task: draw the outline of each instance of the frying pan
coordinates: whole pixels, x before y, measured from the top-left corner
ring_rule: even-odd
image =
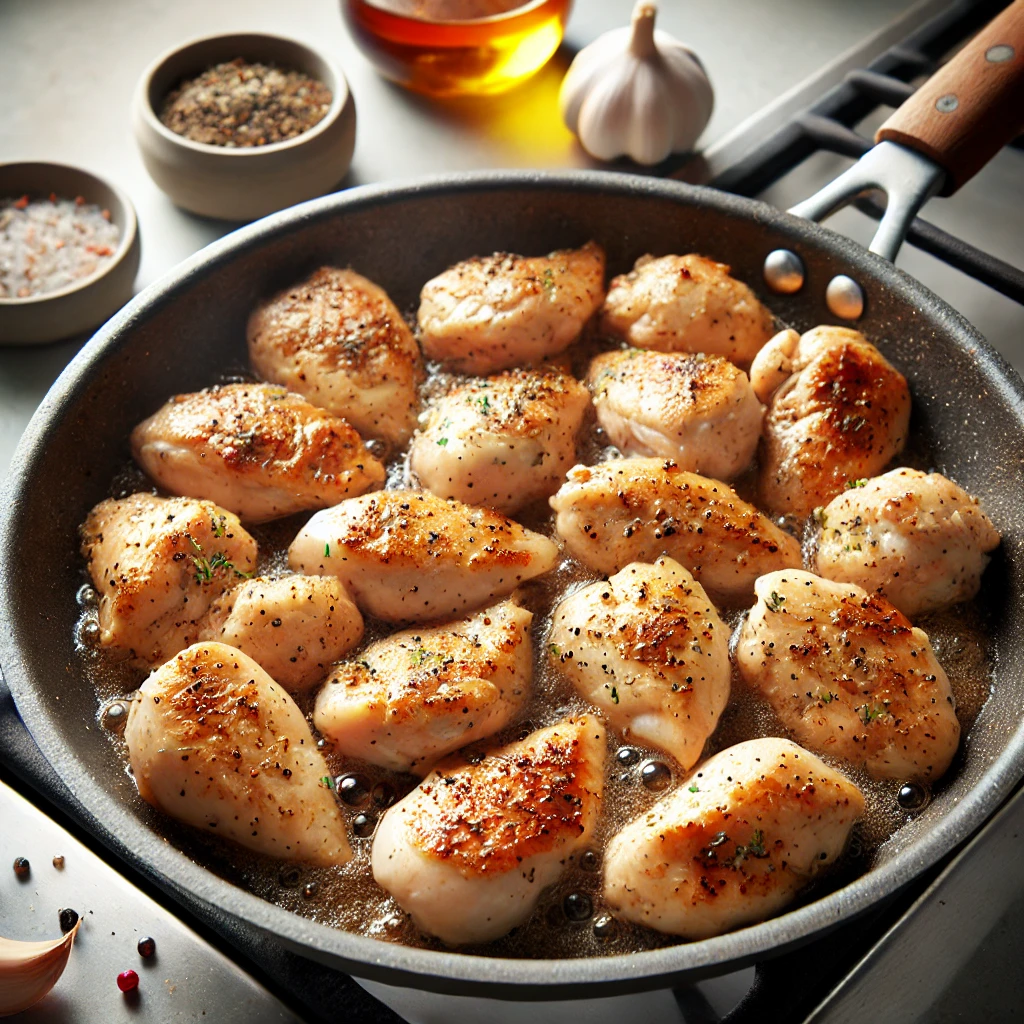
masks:
[[[971,326],[942,300],[886,261],[822,227],[753,201],[673,182],[594,172],[556,174],[495,172],[452,176],[396,187],[366,187],[306,203],[239,230],[210,246],[146,290],[97,333],[58,379],[27,428],[5,486],[0,534],[0,663],[23,719],[40,748],[79,802],[81,824],[127,861],[177,897],[187,893],[217,912],[241,918],[306,956],[360,977],[443,992],[524,1000],[603,996],[690,982],[784,952],[886,901],[980,826],[1024,774],[1024,653],[1024,384]],[[173,393],[200,389],[246,362],[244,326],[255,302],[324,263],[353,267],[385,287],[400,308],[413,309],[422,283],[461,258],[500,249],[536,254],[594,238],[607,249],[610,273],[623,272],[643,253],[702,252],[728,263],[782,319],[800,330],[835,320],[825,304],[825,284],[843,274],[862,285],[866,310],[858,325],[911,381],[914,426],[937,468],[979,496],[1005,538],[983,587],[996,669],[994,691],[930,805],[882,848],[871,871],[841,888],[774,919],[719,937],[631,955],[573,960],[511,960],[403,947],[328,928],[263,901],[207,869],[165,841],[155,827],[157,816],[136,794],[107,737],[95,725],[96,699],[74,650],[75,593],[82,580],[76,528],[130,458],[126,440],[132,427]],[[766,255],[781,248],[798,255],[804,267],[805,285],[793,295],[770,295],[761,282]]]

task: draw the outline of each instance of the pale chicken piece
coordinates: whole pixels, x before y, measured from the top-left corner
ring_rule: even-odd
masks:
[[[856,584],[889,600],[911,619],[976,597],[988,559],[987,553],[1000,545],[1000,535],[982,509],[978,500],[943,475],[901,468],[872,479],[858,482],[815,514],[822,528],[815,560],[817,573],[828,579]]]
[[[801,336],[794,329],[784,329],[776,334],[762,347],[753,360],[750,370],[750,383],[758,399],[766,405],[770,402],[772,395],[794,372],[794,356],[799,346]],[[808,332],[809,337],[815,332]]]
[[[549,503],[557,513],[556,528],[573,557],[598,573],[611,574],[633,561],[651,562],[664,553],[688,569],[716,603],[741,604],[750,600],[755,579],[766,572],[803,564],[799,543],[723,483],[684,471],[670,460],[634,457],[575,468]]]
[[[297,572],[338,577],[363,611],[390,622],[420,622],[454,618],[509,594],[521,583],[549,571],[558,559],[558,548],[551,540],[491,511],[417,491],[382,491],[346,501],[314,515],[289,547],[289,564]]]
[[[933,782],[945,773],[956,752],[961,734],[949,682],[923,631],[914,627],[894,605],[851,584],[829,582],[803,570],[770,573],[756,582],[757,601],[742,628],[734,657],[744,680],[767,699],[786,728],[807,747],[865,768],[875,777]]]
[[[389,636],[333,669],[316,699],[313,722],[319,732],[333,742],[337,752],[394,770],[422,774],[439,758],[469,743],[486,738],[510,723],[529,697],[532,674],[532,654],[529,631],[533,615],[510,599],[463,620],[427,629],[414,629]]]
[[[697,254],[655,256],[646,255],[637,260],[632,271],[613,279],[601,313],[600,330],[639,348],[721,355],[742,368],[749,367],[756,354],[773,333],[773,316],[747,285],[731,276],[729,266]]]
[[[213,500],[248,522],[259,523],[308,510],[324,508],[383,484],[384,466],[367,451],[358,433],[345,420],[332,416],[282,387],[264,384],[231,384],[173,397],[163,408],[136,427],[131,436],[132,455],[153,480],[172,493]]]
[[[763,501],[772,513],[805,516],[843,491],[847,481],[876,475],[903,449],[908,433],[911,402],[907,381],[861,333],[847,328],[821,327],[802,335],[791,359],[792,375],[774,392],[765,421],[759,486]]]
[[[585,387],[568,374],[554,368],[517,369],[495,377],[469,381],[455,388],[434,406],[422,431],[416,435],[410,450],[410,467],[423,486],[434,494],[490,507],[509,514],[536,500],[549,497],[556,490],[576,460],[576,437],[591,401]]]
[[[323,866],[345,864],[351,855],[345,824],[333,794],[323,780],[330,774],[306,721],[291,697],[251,658],[230,646],[212,642],[192,645],[150,675],[131,704],[125,734],[135,781],[141,797],[173,818],[271,857]]]
[[[604,899],[616,917],[690,940],[704,939],[765,919],[785,907],[799,891],[842,855],[853,825],[864,811],[865,799],[857,787],[812,754],[788,740],[770,737],[742,742],[713,756],[682,782],[676,790],[612,837],[605,851]]]
[[[215,600],[203,621],[199,635],[200,641],[218,641],[239,649],[257,661],[276,682],[293,694],[304,692],[325,679],[332,665],[360,642],[365,631],[362,616],[340,582],[332,577],[290,575],[277,578],[262,576],[241,583]]]
[[[560,672],[570,680],[581,695],[597,707],[613,727],[621,730],[626,740],[660,748],[688,768],[697,762],[727,703],[730,691],[729,632],[702,588],[687,570],[671,559],[663,557],[653,564],[634,562],[606,581],[594,583],[564,599],[554,610],[548,642],[550,658]]]
[[[408,440],[416,426],[418,384],[423,378],[422,354],[409,326],[383,289],[352,270],[322,267],[296,286],[285,289],[255,309],[246,327],[251,364],[260,376],[303,395],[312,403],[350,422],[360,433],[400,445]]]
[[[599,421],[612,443],[625,455],[658,456],[675,460],[681,468],[721,480],[734,478],[750,464],[758,445],[764,412],[744,372],[722,357],[699,354],[650,352],[634,348],[602,354],[593,360],[587,375]]]
[[[604,298],[605,253],[593,241],[578,249],[560,250],[539,258],[503,253],[461,261],[423,286],[418,314],[419,334],[424,353],[458,372],[480,375],[543,359],[562,351],[575,341]]]
[[[604,727],[594,716],[580,716],[534,732],[521,741],[490,751],[481,762],[468,763],[457,755],[440,763],[419,786],[385,813],[378,827],[372,847],[373,878],[411,915],[417,927],[451,945],[485,942],[498,938],[529,918],[543,890],[558,880],[578,853],[592,841],[602,797],[606,748]]]
[[[100,645],[121,653],[144,668],[162,663],[198,639],[203,618],[214,599],[254,572],[258,546],[233,514],[211,502],[188,498],[162,498],[144,492],[122,499],[107,499],[93,508],[81,528],[82,552],[99,599]]]

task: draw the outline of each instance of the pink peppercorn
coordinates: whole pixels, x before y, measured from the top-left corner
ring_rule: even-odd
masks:
[[[128,992],[136,989],[139,983],[139,978],[136,971],[129,969],[119,974],[116,979],[118,987],[122,992]]]

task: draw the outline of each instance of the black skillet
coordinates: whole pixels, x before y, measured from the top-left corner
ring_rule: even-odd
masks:
[[[1024,774],[1024,518],[1024,384],[974,329],[939,298],[887,262],[839,235],[759,203],[708,190],[627,175],[494,172],[446,177],[407,186],[364,188],[316,200],[248,226],[203,250],[139,296],[96,334],[55,383],[25,432],[5,486],[0,527],[0,663],[23,719],[38,745],[80,804],[84,827],[173,895],[188,895],[266,931],[299,952],[343,971],[397,985],[521,1000],[603,996],[688,982],[780,954],[888,900],[980,826]],[[824,303],[825,285],[840,274],[860,283],[867,299],[859,326],[912,382],[914,424],[936,467],[979,496],[1005,538],[987,575],[982,596],[991,620],[994,691],[930,805],[885,845],[870,871],[836,891],[764,923],[712,939],[627,956],[551,961],[486,958],[388,944],[316,924],[245,892],[161,839],[154,812],[137,796],[108,739],[96,725],[96,698],[74,649],[75,593],[82,581],[76,528],[129,458],[127,439],[132,427],[173,393],[199,389],[245,361],[244,324],[257,300],[321,264],[351,265],[385,287],[401,309],[413,307],[422,283],[460,258],[501,249],[536,254],[594,239],[607,248],[610,274],[625,271],[640,254],[697,251],[727,262],[785,321],[800,329],[835,320]],[[806,272],[802,289],[793,295],[773,295],[762,284],[762,264],[778,248],[798,254]]]

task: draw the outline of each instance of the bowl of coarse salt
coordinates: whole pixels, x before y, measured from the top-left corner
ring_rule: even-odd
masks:
[[[0,344],[24,345],[51,342],[83,333],[103,323],[131,298],[141,255],[136,213],[128,197],[116,186],[78,167],[44,162],[0,162]]]
[[[133,102],[133,130],[143,161],[152,178],[176,205],[203,216],[246,222],[336,189],[348,171],[354,149],[356,129],[355,104],[344,75],[331,61],[307,45],[285,37],[259,33],[236,33],[199,38],[169,51],[153,62],[140,79]]]

